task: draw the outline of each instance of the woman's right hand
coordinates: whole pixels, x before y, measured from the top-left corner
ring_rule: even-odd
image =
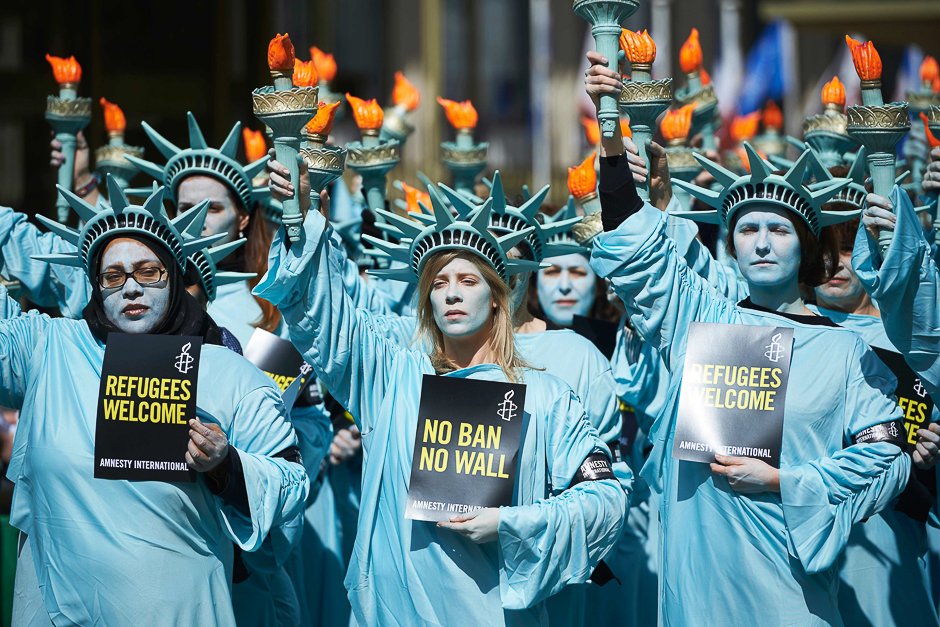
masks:
[[[619,73],[607,67],[608,60],[598,52],[591,51],[586,54],[591,65],[585,74],[585,89],[598,111],[600,107],[600,94],[605,93],[619,95],[623,88],[622,77]]]
[[[881,230],[893,231],[895,229],[896,217],[892,210],[892,205],[889,200],[883,197],[871,193],[866,196],[866,207],[862,214],[862,222],[865,227],[873,239],[877,241]]]
[[[928,164],[923,178],[922,187],[925,193],[929,192],[940,193],[940,146],[930,151],[928,157]]]
[[[290,180],[290,174],[288,168],[276,161],[273,147],[269,152],[270,159],[266,165],[269,176],[269,189],[276,199],[283,202],[283,198],[293,198],[295,191],[295,186]],[[306,163],[300,158],[299,163],[299,201],[301,214],[305,216],[311,204],[310,197],[310,186]]]
[[[73,162],[72,191],[78,190],[86,185],[91,179],[91,172],[89,167],[90,161],[90,148],[81,131],[76,134],[76,143],[75,156]],[[51,150],[50,165],[56,168],[60,167],[65,161],[65,156],[62,150],[62,144],[53,137],[50,143]]]

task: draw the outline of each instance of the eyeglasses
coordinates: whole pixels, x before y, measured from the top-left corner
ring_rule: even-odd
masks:
[[[136,283],[141,286],[148,286],[156,284],[160,282],[164,273],[166,273],[166,269],[155,267],[145,267],[131,272],[111,271],[100,274],[97,278],[99,284],[102,288],[111,289],[120,288],[124,286],[128,277],[133,277]]]

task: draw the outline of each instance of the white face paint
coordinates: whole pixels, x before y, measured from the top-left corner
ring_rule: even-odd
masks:
[[[757,205],[749,209],[743,209],[734,230],[733,241],[740,271],[749,284],[766,288],[779,287],[786,290],[798,281],[801,258],[801,247],[793,222],[788,211],[780,208]]]
[[[827,283],[815,288],[818,304],[824,308],[830,309],[834,307],[841,311],[853,311],[865,301],[865,292],[863,287],[852,267],[852,253],[854,249],[850,246],[840,251],[840,260],[837,274]]]
[[[545,260],[553,266],[538,271],[537,280],[537,290],[539,302],[545,315],[555,324],[562,327],[571,327],[574,315],[586,316],[594,303],[596,288],[596,277],[586,257],[578,253],[567,254]]]
[[[469,259],[462,256],[454,259],[437,274],[433,281],[430,296],[435,321],[444,335],[454,338],[468,338],[487,328],[495,305],[491,297],[491,289],[479,270]]]
[[[127,333],[148,333],[157,328],[167,315],[170,292],[168,287],[167,274],[163,274],[159,282],[150,286],[140,286],[133,277],[128,277],[123,287],[110,289],[100,288],[106,317],[121,331]],[[101,268],[100,272],[131,272],[147,267],[164,268],[163,264],[152,250],[138,241],[127,238],[117,238],[108,244],[102,254]]]
[[[237,240],[241,231],[247,228],[249,217],[247,213],[239,210],[240,205],[231,189],[218,179],[208,176],[191,176],[183,180],[178,189],[178,212],[181,213],[207,199],[210,201],[202,235],[207,236],[225,232],[228,235],[216,244],[222,244]]]

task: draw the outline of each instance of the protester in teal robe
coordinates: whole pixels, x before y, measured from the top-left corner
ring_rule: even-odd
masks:
[[[702,158],[700,162],[716,175],[721,187],[717,192],[683,184],[692,193],[723,212],[696,212],[703,219],[729,221],[739,265],[750,285],[751,298],[737,306],[719,295],[680,258],[673,242],[665,237],[663,214],[639,199],[628,168],[618,132],[613,140],[602,143],[600,187],[604,233],[595,237],[592,264],[599,275],[609,278],[626,307],[634,328],[660,351],[672,375],[669,402],[655,422],[651,436],[654,449],[641,475],[661,480],[661,545],[660,624],[690,626],[719,624],[804,625],[841,625],[836,598],[836,562],[848,539],[852,525],[883,509],[906,485],[912,460],[889,438],[899,427],[900,412],[890,396],[897,381],[855,333],[824,324],[803,307],[796,281],[823,281],[829,268],[808,252],[821,227],[843,217],[822,213],[818,206],[845,185],[841,183],[812,194],[800,184],[807,154],[785,175],[776,175],[747,144],[752,173],[741,178]],[[718,455],[711,465],[676,461],[671,457],[689,324],[697,322],[793,327],[794,336],[779,471],[756,459]],[[599,54],[589,53],[592,65],[586,80],[589,95],[616,91],[620,77],[605,68]],[[885,424],[886,441],[855,443],[853,438],[870,427]],[[917,464],[934,465],[936,449],[924,458],[915,454]]]
[[[96,278],[101,260],[113,246],[125,270],[162,262],[161,281],[139,285],[136,276],[125,279],[115,306],[113,288],[94,293],[82,320],[54,319],[33,312],[0,322],[0,403],[21,411],[8,477],[16,483],[10,523],[23,532],[14,614],[30,624],[128,624],[153,615],[177,625],[234,624],[230,592],[234,545],[246,552],[258,550],[271,528],[297,516],[309,489],[304,467],[287,459],[297,442],[281,404],[279,390],[256,368],[221,345],[218,329],[182,287],[186,255],[218,238],[184,241],[178,231],[206,206],[201,205],[171,223],[162,210],[162,189],[154,193],[142,207],[130,206],[109,180],[115,209],[99,211],[67,192],[61,191],[86,222],[81,232],[48,223],[75,246],[85,243],[86,258],[73,251],[43,260],[77,265]],[[108,329],[132,333],[201,334],[205,339],[198,376],[197,422],[192,422],[187,460],[200,474],[196,483],[135,482],[93,479],[94,439],[101,369]],[[219,467],[228,473],[203,479]]]
[[[585,458],[609,459],[609,452],[589,423],[569,387],[553,376],[523,368],[520,380],[527,384],[526,411],[529,417],[523,438],[513,507],[480,510],[437,526],[403,518],[412,459],[422,374],[436,374],[427,352],[409,350],[374,332],[375,315],[354,309],[343,286],[341,275],[330,262],[324,218],[315,212],[307,214],[300,242],[286,248],[282,230],[275,239],[268,273],[255,292],[277,304],[289,323],[292,340],[331,392],[355,419],[364,439],[363,480],[359,530],[345,583],[359,625],[543,624],[541,601],[570,583],[583,583],[619,536],[627,506],[625,490],[614,478],[571,484]],[[508,274],[523,264],[507,257],[493,236],[464,221],[452,224],[441,214],[439,225],[426,228],[418,240],[432,242],[443,233],[468,232]],[[506,381],[506,375],[498,364],[484,362],[446,372],[446,376]],[[474,263],[467,247],[451,263]],[[507,288],[492,284],[505,292],[501,316],[509,316]],[[468,321],[491,315],[470,307]]]

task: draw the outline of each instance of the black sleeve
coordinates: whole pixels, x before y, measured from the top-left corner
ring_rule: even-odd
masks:
[[[210,492],[224,500],[229,505],[234,507],[246,516],[251,516],[246,484],[242,465],[237,450],[233,447],[229,447],[229,453],[224,463],[212,471],[205,473],[206,481]],[[298,446],[291,446],[272,456],[283,458],[290,462],[303,465]]]
[[[642,208],[643,202],[639,197],[626,155],[622,154],[617,156],[600,158],[600,172],[598,194],[602,210],[601,215],[604,232],[615,230],[625,220]]]

